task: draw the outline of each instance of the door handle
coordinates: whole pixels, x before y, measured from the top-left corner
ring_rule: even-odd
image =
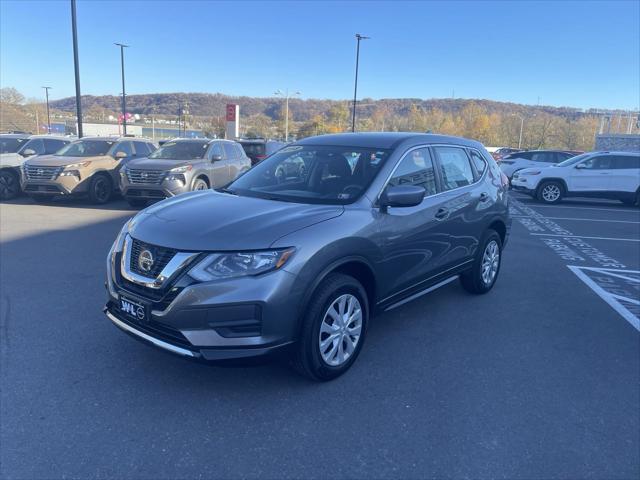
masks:
[[[450,213],[449,209],[445,208],[440,208],[434,215],[437,220],[442,220],[447,218],[450,214]]]
[[[479,200],[480,202],[484,202],[488,200],[489,199],[489,195],[485,192],[482,192],[480,195]]]

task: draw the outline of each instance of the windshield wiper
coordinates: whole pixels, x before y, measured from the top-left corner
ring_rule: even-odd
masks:
[[[221,188],[215,189],[215,191],[223,193],[225,193],[233,195],[238,195],[236,191],[228,189],[228,188],[223,187]]]

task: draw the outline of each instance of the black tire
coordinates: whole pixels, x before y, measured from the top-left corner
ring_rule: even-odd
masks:
[[[126,198],[127,203],[133,208],[141,208],[146,206],[148,200],[140,199]]]
[[[619,200],[624,204],[628,206],[633,206],[640,207],[640,191],[638,191],[633,198],[629,198],[621,199]]]
[[[89,185],[88,193],[90,201],[95,204],[104,204],[109,201],[113,193],[113,185],[111,179],[107,174],[102,173],[94,174]]]
[[[192,191],[196,191],[205,190],[209,189],[209,186],[207,182],[202,178],[198,178],[194,180],[192,187]]]
[[[20,194],[21,190],[20,186],[20,182],[18,174],[11,169],[5,168],[0,170],[0,201],[8,200],[12,199],[16,197]]]
[[[471,293],[478,294],[484,294],[490,291],[496,283],[500,271],[502,256],[502,242],[499,234],[495,231],[490,229],[485,234],[479,248],[471,269],[460,275],[460,280],[464,289]],[[497,247],[498,256],[497,267],[494,274],[488,283],[483,277],[483,261],[485,253],[493,241]]]
[[[564,185],[557,181],[545,181],[541,183],[537,190],[536,195],[537,200],[543,203],[550,204],[556,204],[560,202],[564,196],[565,192]]]
[[[30,195],[30,197],[34,202],[43,204],[51,202],[53,198],[53,195]]]
[[[334,379],[346,372],[355,361],[361,349],[365,339],[369,315],[369,308],[366,291],[360,283],[353,277],[338,273],[331,273],[317,287],[305,309],[300,335],[293,358],[293,366],[299,373],[315,381],[326,381]],[[343,363],[337,366],[332,366],[323,359],[320,349],[321,326],[327,312],[340,297],[347,294],[353,296],[358,300],[361,308],[361,325],[359,337],[353,351]],[[344,344],[339,346],[342,350]]]

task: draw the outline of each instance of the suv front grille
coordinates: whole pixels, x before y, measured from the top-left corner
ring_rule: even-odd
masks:
[[[138,240],[132,238],[130,261],[130,270],[138,274],[150,278],[156,278],[173,257],[176,253],[176,250],[147,244]],[[145,250],[149,251],[153,260],[151,264],[151,268],[147,271],[141,269],[139,260],[141,252]]]
[[[36,166],[27,165],[24,169],[25,176],[27,180],[55,180],[57,176],[61,173],[64,167],[58,167]]]
[[[160,184],[164,178],[166,174],[166,172],[162,170],[153,170],[131,169],[127,168],[126,171],[127,178],[130,184]]]

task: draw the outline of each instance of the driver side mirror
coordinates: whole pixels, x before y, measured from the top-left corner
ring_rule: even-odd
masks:
[[[409,207],[419,205],[425,197],[426,192],[424,188],[413,185],[399,185],[397,186],[388,186],[382,194],[380,198],[380,204],[381,208],[392,207]]]
[[[585,164],[584,163],[580,163],[575,166],[575,169],[585,169],[587,168]]]
[[[23,155],[26,157],[36,155],[36,151],[32,149],[26,149],[25,151],[24,149]]]
[[[222,155],[216,154],[215,154],[211,156],[211,161],[212,163],[217,161],[221,161],[223,159]]]
[[[120,151],[116,153],[115,156],[116,159],[123,159],[128,157],[128,156],[125,151]]]

